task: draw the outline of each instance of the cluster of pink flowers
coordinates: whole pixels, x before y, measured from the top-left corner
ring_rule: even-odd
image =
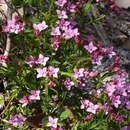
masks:
[[[128,79],[128,75],[125,71],[120,69],[119,66],[120,61],[118,57],[111,46],[111,48],[104,48],[99,45],[97,41],[93,38],[89,38],[85,41],[81,41],[78,30],[77,25],[74,21],[69,19],[69,13],[76,13],[79,4],[80,6],[80,1],[77,2],[65,0],[56,0],[55,4],[57,5],[57,14],[58,20],[56,26],[52,28],[51,33],[51,45],[56,51],[59,47],[60,42],[62,38],[66,40],[73,39],[78,43],[83,46],[86,53],[86,58],[88,57],[88,64],[77,65],[73,70],[71,67],[72,75],[67,74],[63,76],[71,76],[69,77],[59,77],[59,71],[62,69],[56,68],[50,65],[50,61],[48,64],[49,57],[43,56],[45,55],[40,54],[36,57],[31,55],[25,62],[30,68],[36,70],[36,79],[41,87],[44,83],[44,77],[47,82],[48,88],[53,88],[57,85],[55,84],[60,82],[62,78],[66,78],[63,80],[63,84],[67,90],[71,93],[69,97],[77,95],[79,100],[80,105],[78,107],[88,114],[84,119],[86,121],[90,120],[99,112],[103,111],[109,119],[114,121],[118,123],[122,123],[124,121],[124,117],[116,112],[114,111],[119,109],[126,110],[130,110],[130,84],[127,83]],[[24,30],[24,25],[17,17],[13,17],[9,22],[8,20],[7,25],[3,26],[3,31],[6,32],[18,34]],[[19,104],[25,107],[29,104],[36,101],[40,101],[40,89],[36,90],[31,90],[30,95],[24,96],[19,100]],[[16,126],[20,126],[24,125],[26,118],[20,114],[18,115],[11,115],[9,120],[9,124]],[[60,122],[58,118],[54,118],[50,116],[48,118],[48,122],[45,127],[47,127],[53,130],[62,130]],[[37,38],[48,26],[45,21],[33,24],[33,32]],[[6,57],[0,54],[0,62],[6,61]],[[75,95],[69,90],[73,90],[74,85],[77,92],[78,91]],[[56,87],[57,90],[51,89],[59,93]],[[61,88],[60,92],[65,89]],[[63,68],[65,71],[67,67],[64,69],[64,65]],[[49,115],[54,114],[53,112]],[[49,96],[51,99],[51,94]],[[48,116],[47,113],[44,114]],[[39,82],[39,81],[43,81],[43,82]],[[96,1],[99,2],[99,0]],[[41,78],[41,80],[38,79]],[[64,104],[64,102],[61,103]]]
[[[105,93],[103,94],[107,95],[108,101],[105,106],[105,104],[96,105],[90,101],[86,99],[87,100],[81,100],[81,109],[85,109],[86,111],[91,113],[96,114],[97,111],[106,110],[106,114],[109,114],[110,119],[116,122],[118,122],[122,123],[124,120],[125,119],[121,116],[117,115],[114,113],[115,116],[113,116],[113,112],[112,111],[114,107],[117,108],[125,108],[129,110],[130,108],[130,103],[129,99],[130,95],[130,88],[128,82],[127,84],[128,79],[128,75],[125,70],[117,69],[112,75],[101,81],[102,85],[102,88],[93,90],[93,88],[88,91],[90,91],[89,94],[98,98],[101,96],[99,95]],[[115,67],[119,66],[119,60],[112,48],[100,48],[100,55],[103,54],[107,55],[108,58],[112,60],[114,58],[115,60],[113,64],[109,67],[110,66],[106,66],[108,70],[113,72],[113,67]],[[82,82],[85,77],[86,79],[85,72],[88,77],[89,77],[90,72],[84,68],[79,68],[81,69],[74,69],[74,75],[77,80],[78,78],[78,83],[80,80],[82,84],[84,84],[84,87],[87,88],[87,85]],[[97,43],[95,47],[91,42],[91,44],[87,46],[86,50],[92,55],[92,53],[95,53],[95,51],[99,51],[99,45],[98,47]],[[92,77],[98,76],[100,72],[94,72],[96,73],[92,73]],[[106,105],[110,108],[108,109],[103,109]],[[102,61],[102,66],[104,65]],[[102,71],[101,74],[103,71],[102,69]],[[95,92],[96,90],[96,94]]]
[[[93,64],[101,65],[101,61],[103,58],[103,57],[99,52],[100,49],[94,45],[93,46],[93,42],[91,42],[87,45],[84,45],[84,48],[90,53],[92,58],[91,59]]]
[[[22,114],[18,114],[20,115],[11,115],[9,120],[9,124],[17,127],[18,126],[23,126],[26,119]]]
[[[93,103],[86,99],[87,100],[81,100],[81,109],[85,109],[86,111],[91,113],[96,114],[97,108],[98,110],[98,105],[93,104]]]
[[[86,49],[88,53],[89,52],[91,56],[92,65],[93,64],[101,65],[102,63],[103,58],[106,56],[108,56],[110,59],[114,57],[115,55],[116,57],[116,53],[114,52],[112,47],[110,48],[103,48],[97,44],[95,46],[91,40],[89,43],[84,45],[85,51]]]
[[[88,81],[89,82],[95,77],[98,75],[98,72],[94,70],[90,70],[87,68],[76,68],[72,71],[74,71],[73,74],[76,80],[77,80],[77,84],[74,85],[79,89],[82,90],[86,89],[85,90],[89,89],[88,88],[88,83],[89,85]],[[90,89],[92,88],[90,87],[89,87]]]
[[[23,104],[22,105],[22,107],[25,107],[26,106],[33,101],[40,100],[40,90],[31,90],[31,95],[29,96],[23,96],[19,101],[19,103]]]
[[[101,93],[102,94],[105,94],[107,98],[107,100],[106,104],[102,104],[95,101],[96,104],[93,103],[87,99],[85,100],[81,100],[81,109],[85,109],[88,113],[89,112],[96,115],[97,111],[105,111],[105,113],[109,115],[110,119],[112,119],[112,117],[115,122],[123,122],[123,117],[118,115],[117,115],[114,117],[112,113],[113,113],[113,109],[120,108],[125,108],[129,110],[130,108],[130,103],[129,99],[130,95],[130,88],[128,82],[127,84],[128,78],[128,74],[123,70],[119,67],[120,61],[120,60],[116,53],[114,52],[112,47],[110,48],[105,48],[101,47],[98,43],[94,44],[96,42],[94,39],[93,43],[90,39],[90,41],[84,42],[84,47],[88,54],[90,55],[91,59],[90,59],[93,66],[94,67],[90,69],[86,68],[75,68],[74,71],[74,76],[77,80],[78,85],[84,89],[81,90],[89,91],[88,94],[93,97],[94,96],[98,98],[100,98]],[[98,82],[100,82],[102,87],[101,87],[97,89],[96,87],[92,80],[96,78],[98,75],[98,79],[102,73],[107,72],[107,71],[112,72],[112,74],[106,78],[101,81]],[[69,84],[66,80],[65,85],[67,86],[68,84],[68,90],[72,89],[71,88],[71,84]],[[91,119],[94,116],[90,116]],[[94,85],[95,87],[91,87]],[[105,58],[105,63],[104,61]],[[90,87],[89,85],[90,83]]]
[[[128,76],[129,75],[125,72],[122,71],[118,73],[119,74],[113,76],[109,82],[104,84],[106,94],[108,95],[109,99],[115,108],[117,108],[121,105],[122,107],[122,105],[126,107],[128,109],[130,109],[129,93],[129,84],[126,83]]]
[[[72,13],[76,13],[77,11],[77,10],[79,3],[78,2],[74,3],[76,2],[71,2],[67,0],[58,0],[54,3],[61,9]]]
[[[7,21],[7,24],[3,26],[3,30],[2,28],[3,32],[13,33],[17,34],[24,31],[25,27],[24,29],[24,23],[20,20],[18,16],[13,16],[11,20]],[[42,23],[34,23],[33,26],[33,31],[36,37],[40,37],[38,36],[42,33],[41,32],[45,30],[48,26],[45,21],[40,22]]]
[[[48,26],[44,20],[43,22],[39,23],[36,24],[36,23],[33,24],[33,28],[35,36],[38,37],[41,33],[41,32],[45,30]]]
[[[44,66],[45,66],[47,62],[49,59],[49,57],[46,57],[41,54],[40,53],[38,58],[36,57],[31,56],[24,62],[27,64],[31,67],[34,67],[32,66],[40,64]]]
[[[110,115],[110,119],[120,124],[124,121],[124,120],[123,116],[118,115],[114,113],[111,113]]]
[[[91,71],[87,69],[83,68],[78,68],[80,69],[75,68],[74,71],[74,77],[77,79],[84,78],[88,79],[89,78],[95,77],[96,76],[98,72],[94,71],[96,72],[92,71]]]
[[[58,76],[59,68],[55,68],[51,66],[47,66],[49,67],[37,68],[36,67],[37,74],[37,78],[45,77],[49,76],[47,77],[53,77],[57,78]],[[41,65],[46,66],[46,64],[49,59],[49,57],[46,57],[41,54],[40,53],[38,58],[31,56],[30,55],[29,59],[26,59],[28,60],[24,62],[29,65],[31,67],[35,66],[33,65],[39,65],[37,64]]]
[[[50,38],[53,40],[51,40],[52,44],[52,46],[56,51],[58,49],[60,41],[60,38],[66,38],[64,39],[68,40],[72,38],[77,37],[79,35],[78,28],[74,28],[72,23],[66,20],[65,20],[61,19],[63,20],[58,21],[58,25],[56,27],[52,28],[52,30],[51,35],[54,37]]]
[[[56,51],[59,47],[61,37],[62,38],[66,39],[67,40],[72,39],[70,38],[74,38],[78,36],[79,36],[78,28],[76,28],[74,23],[67,20],[70,17],[67,15],[67,11],[76,12],[75,7],[76,9],[76,5],[72,4],[66,0],[65,1],[61,0],[57,0],[59,1],[56,1],[56,5],[58,5],[60,9],[56,11],[58,12],[57,13],[59,20],[57,23],[57,26],[52,28],[51,37],[52,35],[51,42],[52,44],[51,45]],[[65,5],[69,5],[67,7],[67,9]]]
[[[20,20],[17,16],[13,16],[15,17],[12,17],[12,19],[8,21],[7,20],[7,24],[3,26],[3,32],[13,33],[17,34],[24,31],[24,25],[22,21],[20,21]]]
[[[86,111],[90,113],[90,114],[84,117],[84,120],[88,121],[92,119],[97,112],[102,111],[107,112],[105,113],[109,115],[109,119],[114,121],[118,123],[122,123],[124,121],[124,117],[122,116],[120,116],[112,112],[113,108],[108,105],[104,104],[105,105],[99,104],[97,105],[93,103],[89,100],[85,99],[87,100],[82,100],[80,101],[81,105],[80,107]]]
[[[58,76],[59,68],[55,68],[51,66],[48,67],[40,68],[35,69],[37,70],[37,78],[45,77],[49,76],[47,77],[53,77],[57,78]]]

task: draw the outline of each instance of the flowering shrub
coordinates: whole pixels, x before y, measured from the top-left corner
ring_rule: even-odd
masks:
[[[8,128],[26,130],[34,128],[38,130],[108,130],[112,128],[116,130],[121,129],[126,129],[129,122],[130,108],[130,89],[129,74],[120,67],[120,59],[112,47],[103,47],[97,39],[89,35],[85,39],[82,33],[82,21],[80,21],[80,12],[88,3],[83,0],[70,1],[68,0],[55,0],[57,1],[50,0],[48,6],[48,11],[44,6],[44,10],[39,8],[39,15],[31,18],[30,23],[25,19],[21,19],[17,17],[12,17],[12,20],[8,21],[3,26],[2,32],[10,34],[11,41],[14,46],[10,52],[9,56],[0,55],[0,63],[7,62],[7,67],[1,67],[0,72],[3,78],[7,83],[5,96],[6,98],[1,97],[1,101],[5,100],[5,104],[1,112],[1,121],[3,129],[10,129]],[[96,5],[100,4],[99,0]]]

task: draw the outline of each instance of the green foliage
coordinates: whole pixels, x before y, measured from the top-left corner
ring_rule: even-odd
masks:
[[[69,115],[68,111],[65,111],[61,113],[60,118],[61,121],[66,119],[70,116]]]

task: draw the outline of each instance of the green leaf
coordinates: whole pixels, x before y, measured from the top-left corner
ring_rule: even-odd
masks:
[[[24,30],[24,33],[32,33],[32,30],[28,28]]]
[[[83,11],[85,15],[89,10],[91,6],[92,2],[91,4],[92,0],[89,0],[85,5],[84,3]]]
[[[35,17],[32,17],[31,22],[34,23],[39,23],[39,19]]]
[[[42,120],[42,124],[46,126],[46,125],[48,122],[48,117],[44,117]]]
[[[0,96],[0,107],[4,105],[4,97],[1,93]]]
[[[69,114],[69,112],[67,111],[63,111],[65,112],[62,112],[60,116],[60,120],[64,120],[68,118]]]

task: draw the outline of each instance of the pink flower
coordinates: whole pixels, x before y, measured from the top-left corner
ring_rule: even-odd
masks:
[[[46,65],[46,63],[49,59],[49,57],[46,57],[41,54],[40,53],[38,58],[31,56],[24,62],[29,65],[31,67],[32,67],[36,64],[40,64],[44,66]]]
[[[64,31],[70,27],[71,27],[71,23],[69,21],[62,19],[57,22],[57,23],[61,29],[62,30]]]
[[[40,64],[44,66],[46,65],[46,63],[49,59],[49,57],[45,57],[41,54],[40,54],[38,59],[36,60],[36,64]]]
[[[111,100],[113,105],[117,108],[118,108],[121,103],[120,98],[120,96],[114,96],[114,95],[110,97]]]
[[[67,0],[58,0],[54,3],[57,3],[55,4],[61,7],[63,7],[67,2]]]
[[[49,130],[63,130],[61,127],[55,128],[53,127]]]
[[[57,51],[59,47],[60,42],[60,38],[56,36],[55,36],[51,38],[51,45],[54,50]]]
[[[71,87],[74,86],[74,82],[70,80],[72,79],[68,78],[65,80],[64,81],[64,86],[69,90],[71,90]]]
[[[106,93],[109,95],[107,96],[112,96],[113,94],[116,90],[116,85],[113,84],[113,82],[109,83],[106,85]]]
[[[85,49],[90,53],[91,53],[98,49],[97,47],[93,45],[93,42],[88,43],[90,44],[84,46]]]
[[[121,130],[130,130],[130,128],[127,126],[125,126],[120,129]]]
[[[3,55],[0,54],[0,63],[5,62],[7,59],[7,57]]]
[[[89,104],[89,100],[82,100],[80,101],[81,105],[81,107],[80,105],[81,109],[83,109],[87,108]]]
[[[31,56],[24,62],[30,66],[28,67],[33,67],[35,64],[36,58],[32,56]]]
[[[3,26],[3,32],[13,33],[17,34],[23,31],[24,29],[24,25],[17,16],[13,16],[15,17],[12,17],[12,20],[7,21],[7,25]]]
[[[130,101],[126,102],[126,107],[129,111],[130,109]]]
[[[33,24],[33,29],[36,31],[42,32],[44,30],[49,26],[45,24],[47,23],[45,21],[41,22],[43,23]]]
[[[94,103],[90,103],[88,108],[85,110],[88,112],[92,112],[90,113],[96,114],[96,109],[97,111],[98,106],[93,104]]]
[[[50,115],[49,117],[47,126],[49,127],[56,128],[57,128],[58,120],[58,118],[52,118]]]
[[[47,68],[45,67],[41,69],[42,68],[38,68],[36,69],[38,74],[37,73],[37,78],[49,76],[47,77],[53,77],[57,78],[58,76],[59,68],[55,68],[51,66],[50,66]]]
[[[110,118],[111,120],[117,122],[115,123],[119,123],[119,124],[124,122],[124,120],[123,116],[117,115],[115,113],[111,113],[110,116]]]
[[[29,98],[27,96],[23,96],[19,101],[22,105],[22,107],[23,107],[27,106],[30,102]]]
[[[80,44],[78,45],[82,45],[81,39],[80,36],[75,36],[74,39],[75,43]]]
[[[99,55],[99,54],[95,52],[93,53],[92,54],[92,64],[102,65],[100,64],[102,64],[101,60],[102,62],[103,56]]]
[[[127,91],[126,87],[122,84],[118,83],[116,86],[116,93],[117,93],[123,96],[127,96]]]
[[[48,73],[49,78],[50,77],[54,77],[57,78],[58,76],[59,68],[55,68],[51,66],[49,66],[47,71]]]
[[[66,13],[67,12],[63,10],[61,11],[62,10],[57,10],[57,14],[59,19],[67,19],[68,17]]]
[[[48,85],[51,89],[52,88],[56,87],[56,83],[52,81],[49,81]]]
[[[123,70],[119,72],[119,78],[123,80],[121,81],[124,81],[129,77],[127,72]]]
[[[105,52],[109,57],[110,58],[111,58],[117,54],[113,51],[113,47],[110,48],[102,48],[103,52]]]
[[[65,30],[64,29],[63,37],[67,40],[79,35],[78,29],[77,28],[73,29],[69,28]]]
[[[52,28],[52,30],[51,35],[54,36],[60,36],[61,35],[60,28],[58,27],[54,27],[56,28]]]
[[[99,105],[94,105],[93,103],[88,100],[81,100],[81,109],[84,109],[88,112],[92,112],[90,113],[96,114],[96,113],[98,106]]]
[[[40,100],[40,90],[31,90],[31,95],[29,97],[30,100]]]
[[[72,13],[76,13],[77,9],[77,5],[70,3],[68,3],[67,10],[71,12]]]
[[[94,115],[92,114],[90,114],[84,117],[85,122],[86,121],[91,121],[93,119]]]
[[[17,127],[18,126],[23,126],[26,119],[25,116],[24,118],[22,114],[18,114],[20,115],[11,115],[9,120],[9,124],[10,124]]]
[[[41,22],[43,23],[33,24],[34,33],[37,38],[40,36],[41,32],[47,28],[49,26],[47,25],[46,25],[45,21]]]
[[[36,70],[38,74],[37,73],[37,78],[46,77],[47,75],[47,68],[45,66],[44,68],[40,69],[42,68],[37,68]]]
[[[104,111],[106,115],[110,113],[111,113],[113,108],[106,103],[107,104],[100,105],[98,109],[100,110],[98,111]]]
[[[85,69],[83,68],[79,68],[81,69],[74,69],[74,77],[77,79],[83,77],[84,77],[84,73]]]
[[[57,42],[55,42],[51,44],[51,47],[56,51],[57,51],[59,47],[59,43]]]
[[[97,74],[97,72],[95,72],[91,71],[90,73],[89,71],[89,77],[91,77],[91,78],[96,76]]]

